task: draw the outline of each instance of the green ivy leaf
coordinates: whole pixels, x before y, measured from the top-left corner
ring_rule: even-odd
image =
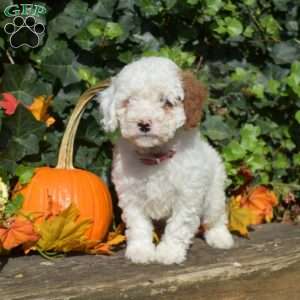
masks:
[[[296,146],[294,142],[293,143],[292,139],[284,139],[286,140],[282,140],[282,147],[284,147],[286,149],[291,151],[292,150],[296,148]]]
[[[265,98],[264,93],[264,85],[259,83],[255,84],[250,88],[251,93],[252,93],[259,99],[263,100]]]
[[[300,152],[296,153],[293,155],[293,163],[294,165],[299,167],[300,165]]]
[[[157,15],[162,12],[163,8],[162,4],[160,1],[144,0],[137,0],[136,3],[140,8],[142,13],[146,16],[148,17]],[[188,0],[191,1],[193,0]]]
[[[269,164],[267,158],[259,154],[254,154],[256,153],[252,154],[245,160],[246,165],[249,166],[252,171],[255,172],[259,170],[263,170],[265,171],[269,169]]]
[[[244,36],[248,38],[254,37],[253,36],[253,35],[255,31],[253,27],[249,25],[245,28],[245,29],[243,33]]]
[[[136,0],[120,0],[118,1],[117,10],[123,10],[123,11],[125,10],[134,11],[134,8],[136,4]],[[109,1],[111,0],[106,0]]]
[[[61,13],[53,19],[51,21],[49,24],[49,31],[53,33],[60,34],[66,34],[68,38],[71,38],[83,29],[91,20],[95,18],[94,13],[90,10],[88,10],[88,3],[80,0],[70,0],[67,4],[63,12]]]
[[[232,140],[223,150],[223,156],[226,161],[234,161],[241,160],[245,157],[246,153],[246,152],[239,142],[235,140]]]
[[[273,95],[278,95],[280,86],[280,81],[274,80],[275,79],[270,79],[268,82],[268,92],[269,92]]]
[[[289,166],[289,161],[287,157],[285,157],[287,156],[281,153],[278,153],[274,158],[272,163],[274,168],[279,169],[287,169]]]
[[[5,131],[2,131],[2,135],[5,132],[10,132],[6,139],[8,140],[6,147],[1,151],[0,149],[0,164],[5,163],[10,163],[13,165],[22,158],[27,155],[31,155],[39,153],[39,142],[43,135],[45,131],[46,127],[43,123],[35,120],[31,113],[26,108],[21,105],[19,105],[14,115],[7,119],[5,123]],[[1,141],[1,135],[0,138]]]
[[[91,50],[99,43],[98,39],[94,37],[86,30],[83,30],[77,34],[74,39],[74,40],[82,49],[90,51]]]
[[[225,20],[226,25],[227,27],[227,31],[230,37],[235,37],[240,35],[243,31],[243,26],[241,22],[238,19],[230,17],[226,17]]]
[[[81,168],[85,169],[90,168],[93,162],[96,158],[99,151],[99,149],[98,147],[94,147],[88,146],[90,147],[84,146],[79,146],[79,147],[76,153],[75,160],[75,165]]]
[[[255,126],[251,124],[246,124],[241,130],[240,134],[241,136],[241,147],[246,150],[253,152],[257,147],[258,142],[258,138],[261,132],[261,129],[257,126]]]
[[[53,31],[48,32],[48,37],[45,43],[41,49],[37,52],[31,52],[30,54],[30,58],[36,62],[39,65],[50,56],[68,47],[67,41],[59,39]]]
[[[102,36],[104,32],[105,26],[100,20],[97,19],[95,20],[87,26],[87,30],[94,38]]]
[[[285,81],[292,90],[300,97],[300,63],[299,61],[295,61],[294,63],[293,61],[291,68],[291,72],[289,76],[285,79]]]
[[[158,51],[147,51],[143,52],[144,56],[160,56],[168,58],[172,60],[179,66],[183,68],[190,67],[191,67],[194,62],[196,58],[192,53],[183,51],[179,48],[177,47],[171,48],[167,47],[163,47]]]
[[[230,77],[232,81],[238,81],[242,82],[249,79],[249,75],[247,71],[244,69],[240,67],[237,67],[234,71],[234,73],[232,73],[231,77]]]
[[[97,83],[98,79],[95,77],[90,69],[83,67],[82,67],[78,69],[78,74],[81,79],[87,82],[91,85],[95,85]]]
[[[300,110],[298,110],[295,115],[295,118],[300,125]]]
[[[211,139],[215,141],[218,141],[227,139],[233,136],[229,126],[228,125],[223,119],[221,116],[210,116],[210,117],[206,119],[203,123],[204,133],[206,135]]]
[[[115,4],[119,1],[115,0],[100,0],[102,1],[97,1],[95,5],[93,6],[92,10],[98,17],[107,19],[111,19],[114,11]]]
[[[112,22],[108,22],[105,27],[104,34],[107,38],[111,40],[121,37],[123,33],[123,30],[121,26],[117,23]]]
[[[260,180],[260,184],[264,185],[268,185],[270,182],[270,178],[268,174],[268,173],[262,171],[262,172],[259,173]]]
[[[74,53],[69,49],[64,49],[48,57],[49,58],[42,63],[42,69],[50,74],[56,78],[57,76],[61,81],[62,85],[65,86],[75,82],[79,81],[79,79],[77,71],[75,65],[76,67],[76,59]]]
[[[20,209],[21,209],[24,201],[24,197],[20,194],[18,194],[10,201],[7,204],[4,211],[5,217],[8,218],[17,214]]]
[[[29,183],[34,174],[35,168],[30,166],[20,165],[16,168],[15,174],[18,176],[19,180],[19,183],[23,185]]]
[[[169,9],[173,8],[176,4],[178,0],[164,0],[164,1],[166,5],[167,9]]]
[[[208,15],[213,16],[224,6],[224,2],[221,0],[205,0],[205,5],[206,5],[204,13]]]
[[[292,63],[296,60],[300,60],[300,45],[294,41],[290,40],[286,41],[275,44],[271,51],[270,55],[274,60],[276,64],[285,64]]]
[[[34,97],[45,94],[50,95],[52,91],[52,87],[48,84],[37,79],[37,75],[35,70],[29,65],[5,64],[4,67],[3,83],[2,90],[7,91],[13,93],[16,98],[24,103],[29,104],[31,103]]]
[[[243,3],[244,1],[245,5],[250,6],[254,6],[256,4],[256,0],[244,0]]]
[[[187,3],[193,6],[199,3],[201,1],[199,0],[187,0]]]
[[[274,19],[272,15],[267,15],[260,18],[260,22],[262,26],[266,31],[269,34],[276,37],[278,36],[281,28],[278,22]]]

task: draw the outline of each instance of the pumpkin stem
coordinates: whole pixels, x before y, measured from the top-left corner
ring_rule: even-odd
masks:
[[[65,130],[59,150],[58,158],[58,162],[56,168],[73,169],[73,155],[74,143],[76,134],[79,124],[82,115],[86,106],[93,98],[97,93],[108,87],[110,82],[109,80],[105,80],[90,88],[83,93],[80,97],[70,117]]]

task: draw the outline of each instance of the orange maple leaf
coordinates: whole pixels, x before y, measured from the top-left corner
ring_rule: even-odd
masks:
[[[31,112],[32,113],[36,120],[41,121],[46,123],[47,127],[48,127],[54,123],[55,121],[55,119],[48,114],[48,109],[50,104],[52,100],[52,97],[50,96],[46,97],[44,96],[39,96],[35,97],[31,105],[27,107]]]
[[[242,197],[241,202],[241,207],[247,208],[251,210],[256,216],[255,220],[252,225],[263,223],[265,221],[270,222],[273,217],[273,207],[278,204],[278,200],[275,193],[263,186],[259,186],[250,190],[247,194]]]
[[[28,243],[29,242],[33,242],[38,240],[40,236],[35,232],[33,223],[27,219],[20,217],[15,217],[17,218],[12,218],[6,221],[6,224],[0,227],[0,240],[1,244],[4,249],[9,250],[22,244]]]

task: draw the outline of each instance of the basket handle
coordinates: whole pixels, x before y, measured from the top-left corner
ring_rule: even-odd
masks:
[[[79,99],[70,117],[65,130],[59,150],[58,158],[58,162],[56,168],[69,169],[74,169],[73,162],[73,157],[74,143],[77,130],[83,113],[86,106],[93,98],[97,93],[107,88],[110,84],[110,80],[105,80],[91,87],[82,94]]]

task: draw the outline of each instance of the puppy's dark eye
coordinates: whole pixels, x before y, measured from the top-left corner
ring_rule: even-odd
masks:
[[[173,108],[174,105],[168,100],[167,99],[164,103],[164,108]]]

